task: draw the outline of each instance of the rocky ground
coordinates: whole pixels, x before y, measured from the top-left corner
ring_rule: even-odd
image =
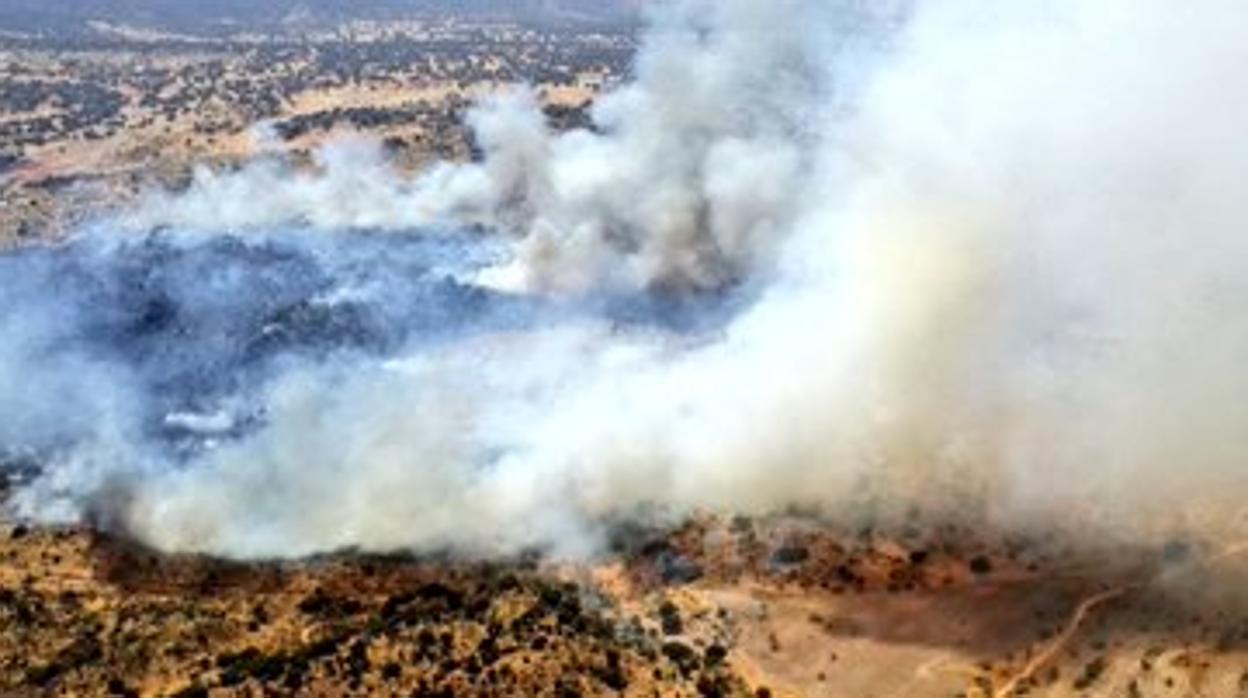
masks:
[[[883,536],[869,530],[848,530],[807,516],[695,520],[674,531],[621,530],[611,555],[593,565],[558,565],[534,559],[484,565],[441,559],[342,554],[304,562],[244,565],[197,558],[163,557],[116,538],[83,529],[33,529],[16,524],[0,529],[0,693],[5,695],[257,696],[261,695],[572,696],[992,696],[1248,696],[1248,619],[1232,596],[1210,592],[1231,577],[1232,563],[1193,543],[1174,541],[1155,550],[1109,554],[1043,540],[995,540],[955,526]]]

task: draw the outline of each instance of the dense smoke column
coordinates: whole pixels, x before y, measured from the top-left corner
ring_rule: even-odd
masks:
[[[830,127],[853,116],[858,98],[900,30],[910,4],[783,0],[779,3],[687,1],[654,4],[635,67],[635,79],[598,99],[592,113],[594,129],[553,134],[531,89],[521,86],[484,102],[467,117],[482,159],[474,164],[441,163],[413,182],[394,176],[378,149],[361,142],[337,142],[317,153],[317,174],[291,172],[278,159],[262,158],[239,173],[197,172],[189,194],[156,194],[127,221],[140,229],[160,224],[241,228],[297,222],[332,230],[355,226],[402,229],[442,221],[473,222],[518,239],[514,263],[491,274],[490,282],[515,289],[559,293],[647,288],[677,293],[712,290],[744,282],[764,272],[805,206]]]
[[[2,425],[4,443],[57,445],[44,475],[16,492],[15,505],[25,515],[74,517],[107,500],[115,521],[155,547],[244,557],[293,556],[351,546],[496,555],[537,548],[572,556],[598,551],[607,521],[676,519],[698,509],[766,514],[795,504],[883,522],[912,507],[1013,530],[1093,525],[1136,543],[1180,527],[1213,537],[1238,536],[1248,437],[1241,358],[1248,346],[1240,305],[1248,263],[1247,213],[1236,186],[1248,173],[1248,87],[1235,71],[1247,60],[1248,9],[1225,0],[1185,8],[1162,2],[1024,2],[1007,7],[967,1],[896,4],[687,0],[659,9],[637,61],[636,80],[599,100],[593,130],[553,135],[524,90],[482,105],[471,118],[484,159],[437,165],[414,180],[397,176],[376,151],[356,143],[328,147],[313,174],[266,159],[235,173],[200,173],[187,193],[155,195],[116,227],[231,228],[243,239],[296,220],[301,228],[293,259],[244,265],[247,284],[278,275],[295,308],[275,318],[244,284],[217,298],[243,303],[239,315],[206,303],[188,325],[178,283],[96,314],[84,298],[29,305],[42,283],[7,287],[2,401],[24,407]],[[244,418],[168,401],[186,384],[194,395],[241,396]],[[385,229],[358,270],[337,263],[357,228]],[[306,328],[260,348],[224,336],[272,324]],[[152,424],[199,434],[174,458]],[[437,225],[455,230],[448,256],[421,247]],[[137,326],[137,336],[114,346],[81,340],[96,323],[105,338]],[[189,262],[140,255],[137,276]],[[349,300],[373,274],[384,291],[361,305]],[[236,365],[221,388],[196,372]],[[56,351],[65,329],[88,351]]]

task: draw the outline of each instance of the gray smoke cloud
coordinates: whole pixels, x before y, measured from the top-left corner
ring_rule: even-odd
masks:
[[[697,510],[762,513],[796,505],[888,516],[914,506],[1020,529],[1091,523],[1140,542],[1179,528],[1225,539],[1242,534],[1248,427],[1240,359],[1248,348],[1248,322],[1237,309],[1248,277],[1248,207],[1238,189],[1248,168],[1248,145],[1236,135],[1248,116],[1248,85],[1236,75],[1247,56],[1248,7],[1226,0],[1184,6],[1156,1],[982,3],[959,0],[891,4],[682,0],[656,12],[637,61],[636,80],[599,100],[593,132],[550,133],[531,94],[521,90],[482,105],[470,119],[485,158],[401,178],[370,146],[344,143],[325,150],[317,172],[299,174],[270,159],[231,173],[200,172],[188,192],[157,194],[113,228],[168,226],[196,260],[227,238],[248,249],[284,229],[283,244],[313,272],[245,265],[234,278],[294,289],[297,309],[373,289],[356,307],[364,340],[344,346],[340,312],[245,310],[207,344],[173,334],[150,357],[129,344],[107,353],[81,333],[95,322],[96,300],[42,302],[34,282],[6,290],[2,437],[50,460],[43,476],[19,490],[11,505],[24,515],[73,517],[99,511],[156,548],[246,557],[293,556],[346,547],[499,555],[537,547],[570,556],[596,551],[608,522],[631,517],[677,518]],[[204,285],[190,270],[161,286],[251,308],[273,290]],[[192,405],[155,403],[183,385],[187,354],[208,352],[191,374],[232,377]],[[275,326],[297,338],[243,362],[236,341]],[[397,259],[427,260],[434,230],[450,235],[437,275],[392,267]],[[201,302],[170,300],[198,328],[214,316]],[[151,432],[153,421],[192,434],[186,445]],[[110,274],[134,252],[114,249],[96,268]],[[429,298],[430,278],[445,279],[454,294]],[[335,260],[362,244],[355,268]],[[19,274],[35,265],[16,257],[5,261]],[[229,229],[233,239],[186,231]],[[160,382],[162,360],[181,368]],[[494,231],[455,233],[469,223]]]

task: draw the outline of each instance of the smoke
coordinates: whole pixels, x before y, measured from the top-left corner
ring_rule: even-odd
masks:
[[[1248,145],[1236,135],[1248,115],[1248,87],[1235,71],[1247,58],[1248,9],[1227,0],[1184,6],[1161,2],[890,3],[684,0],[655,11],[631,82],[598,101],[593,132],[550,133],[532,95],[522,89],[482,105],[470,118],[483,158],[403,178],[369,145],[339,144],[323,152],[315,172],[298,173],[271,157],[230,173],[200,172],[187,192],[157,194],[112,229],[173,228],[153,242],[131,235],[100,250],[90,234],[67,248],[10,257],[3,292],[2,442],[45,458],[45,474],[18,491],[11,506],[33,517],[100,515],[157,547],[244,557],[293,556],[346,547],[508,554],[534,547],[572,556],[596,551],[613,520],[678,518],[696,510],[763,513],[794,505],[886,519],[913,507],[1015,529],[1093,524],[1140,543],[1179,529],[1222,539],[1241,534],[1245,479],[1248,323],[1238,311],[1248,277],[1248,208],[1237,190],[1248,171]],[[90,332],[135,308],[123,269],[157,278],[174,321],[119,344]],[[117,297],[75,285],[44,298],[58,269],[50,257],[120,281]],[[292,340],[249,353],[247,339],[275,326]],[[135,255],[154,244],[183,252]]]

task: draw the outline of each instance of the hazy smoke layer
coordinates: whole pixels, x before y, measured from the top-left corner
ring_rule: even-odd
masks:
[[[794,503],[888,515],[915,506],[1022,527],[1084,517],[1136,537],[1179,526],[1225,535],[1246,529],[1236,497],[1248,483],[1247,318],[1238,310],[1248,286],[1248,204],[1239,191],[1248,174],[1248,84],[1237,75],[1248,56],[1248,7],[1239,2],[931,2],[887,4],[684,0],[658,13],[638,61],[637,80],[599,102],[596,131],[553,135],[523,92],[482,107],[472,121],[486,158],[474,165],[442,165],[409,182],[360,145],[327,150],[320,173],[297,175],[270,161],[227,175],[202,174],[188,193],[158,196],[129,219],[131,225],[245,230],[300,223],[299,257],[324,246],[310,274],[343,287],[339,258],[356,240],[330,231],[361,226],[393,229],[361,271],[360,283],[385,289],[360,318],[359,341],[306,337],[256,363],[238,362],[238,332],[210,333],[213,312],[192,312],[204,341],[156,343],[179,357],[205,352],[213,400],[187,407],[167,396],[184,386],[185,360],[167,383],[141,342],[105,352],[76,334],[92,324],[91,302],[4,299],[4,439],[55,455],[52,468],[16,496],[18,511],[41,516],[99,511],[158,547],[242,556],[297,555],[340,547],[506,553],[536,546],[571,555],[595,549],[606,521],[639,516],[678,516],[698,508],[762,513]],[[446,297],[431,299],[428,275],[374,264],[419,248],[430,224],[484,223],[498,238],[463,232]],[[152,416],[202,437],[181,451],[149,433]],[[240,306],[243,318],[269,317],[245,284],[213,297]],[[262,266],[240,272],[245,279],[297,278]],[[463,312],[460,295],[489,299]]]

